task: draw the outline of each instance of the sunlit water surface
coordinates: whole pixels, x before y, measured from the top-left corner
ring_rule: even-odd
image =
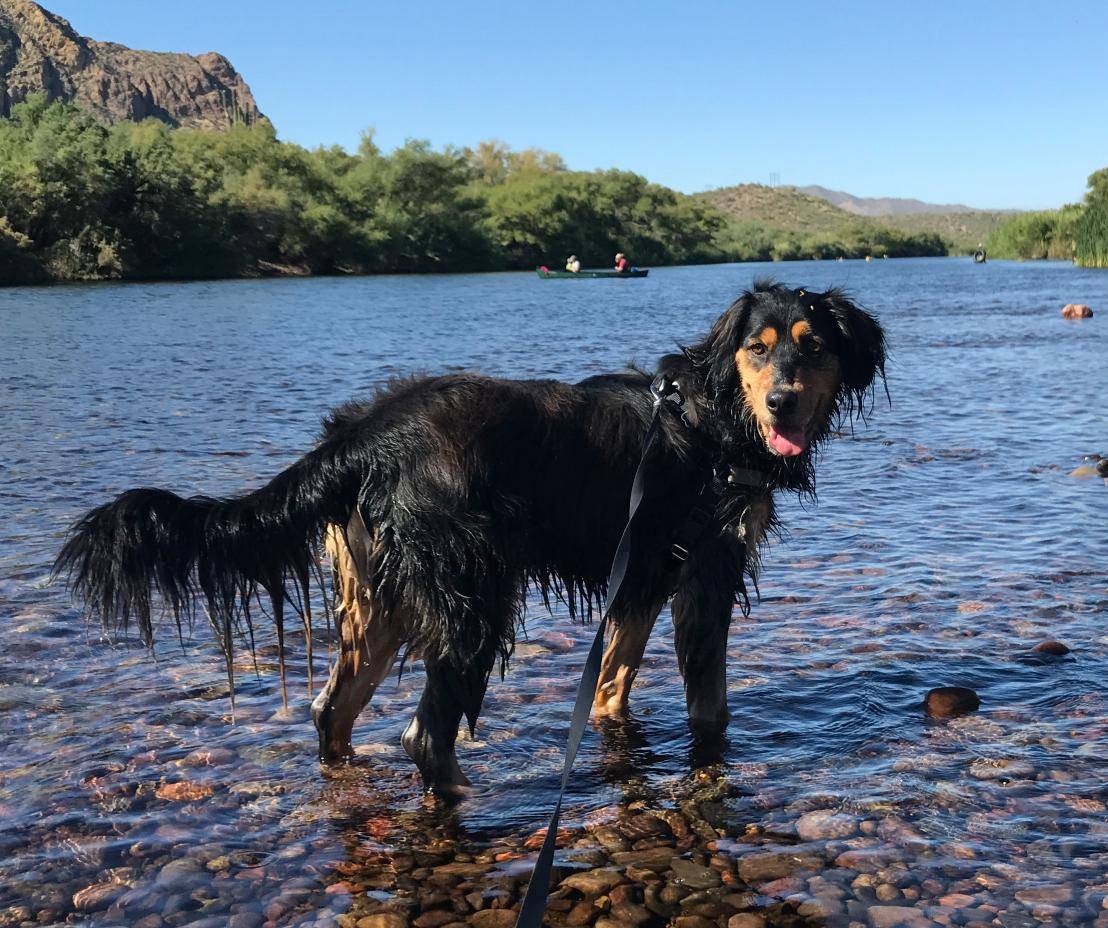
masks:
[[[819,504],[782,501],[786,536],[770,547],[752,617],[735,616],[730,642],[729,798],[712,808],[718,832],[791,842],[801,813],[830,807],[876,827],[916,872],[950,881],[999,872],[1015,892],[1047,882],[1074,887],[1065,921],[1093,920],[1108,873],[1108,638],[1105,633],[1108,491],[1103,480],[1069,475],[1092,452],[1108,453],[1108,275],[1062,266],[944,259],[655,269],[646,281],[541,281],[528,274],[63,287],[0,291],[0,710],[0,924],[78,920],[172,925],[259,911],[275,922],[332,924],[352,899],[333,885],[371,866],[388,868],[411,847],[450,846],[460,859],[512,845],[541,827],[552,803],[572,696],[590,630],[534,608],[506,680],[493,680],[475,739],[462,738],[459,759],[476,784],[472,796],[450,815],[427,804],[398,740],[423,685],[419,664],[383,684],[355,731],[359,762],[331,775],[317,766],[302,635],[292,641],[289,709],[282,709],[271,639],[259,641],[257,676],[244,654],[233,726],[220,654],[203,627],[181,646],[166,626],[153,661],[133,640],[106,641],[48,572],[67,525],[84,510],[133,485],[223,496],[258,486],[310,447],[324,411],[397,375],[476,368],[495,375],[575,380],[633,362],[643,365],[698,335],[755,276],[772,273],[792,286],[844,285],[883,322],[890,340],[889,403],[880,391],[867,422],[828,446],[818,471]],[[567,826],[616,817],[625,803],[678,804],[690,784],[689,738],[667,611],[658,625],[633,696],[633,721],[588,732],[572,785]],[[177,901],[135,902],[137,914],[73,895],[91,884],[174,890],[172,861],[200,862]],[[955,721],[929,722],[919,707],[925,691],[937,685],[972,686],[983,708]],[[1058,317],[1064,302],[1091,303],[1098,317],[1077,323]],[[1073,649],[1064,659],[1036,659],[1031,647],[1056,638]],[[327,630],[316,629],[315,683],[326,674]],[[380,899],[399,891],[383,881]]]

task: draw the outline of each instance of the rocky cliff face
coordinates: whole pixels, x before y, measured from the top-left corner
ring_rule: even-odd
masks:
[[[104,121],[114,122],[155,117],[175,126],[224,129],[238,121],[251,123],[263,118],[248,86],[225,57],[213,52],[196,57],[184,54],[138,51],[113,43],[91,40],[76,33],[69,22],[28,0],[0,0],[0,115],[9,116],[11,107],[32,94],[44,92],[49,100],[66,100],[93,111]]]

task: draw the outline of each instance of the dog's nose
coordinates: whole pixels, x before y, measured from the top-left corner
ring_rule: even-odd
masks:
[[[770,412],[777,416],[786,416],[794,409],[797,403],[797,395],[795,391],[789,390],[774,390],[766,395],[766,405]]]

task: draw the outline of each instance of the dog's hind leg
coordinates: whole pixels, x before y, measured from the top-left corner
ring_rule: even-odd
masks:
[[[427,682],[414,717],[402,735],[402,744],[406,752],[418,766],[427,788],[445,798],[457,798],[468,783],[457,762],[455,747],[459,724],[464,714],[472,728],[476,724],[496,655],[495,648],[486,647],[465,664],[451,658],[425,658]]]
[[[333,763],[352,756],[351,734],[354,722],[392,666],[401,643],[393,621],[388,620],[379,604],[373,602],[359,579],[350,550],[339,529],[331,525],[326,534],[326,548],[333,565],[337,605],[336,616],[340,633],[340,651],[327,683],[312,704],[312,712],[320,740],[320,758],[325,763]]]
[[[618,621],[614,623],[611,638],[603,656],[600,674],[594,698],[594,714],[598,717],[618,717],[627,714],[631,687],[637,674],[652,629],[665,602],[664,598],[650,605],[618,617]]]

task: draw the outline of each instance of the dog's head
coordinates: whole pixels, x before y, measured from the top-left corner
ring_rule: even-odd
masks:
[[[885,349],[882,329],[870,315],[856,306],[840,291],[815,292],[761,281],[732,304],[716,322],[704,340],[684,352],[701,374],[706,402],[726,434],[736,427],[741,437],[752,441],[790,470],[789,460],[804,470],[813,448],[827,436],[839,416],[861,413],[866,395],[877,377],[884,375]]]

